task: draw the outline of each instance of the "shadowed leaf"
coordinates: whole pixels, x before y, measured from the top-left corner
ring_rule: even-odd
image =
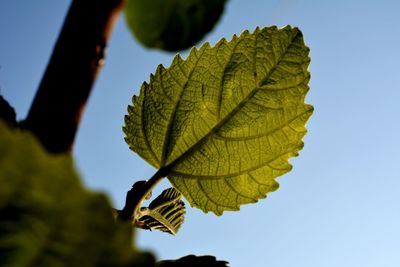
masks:
[[[128,26],[135,37],[147,47],[164,49],[170,51],[176,51],[188,48],[192,46],[214,27],[222,13],[224,6],[226,0],[126,0],[125,13]]]
[[[310,61],[309,48],[305,46],[301,32],[297,28],[287,27],[280,29],[273,27],[257,29],[252,33],[245,31],[239,37],[234,36],[231,41],[222,40],[212,47],[207,43],[199,49],[192,49],[186,60],[177,55],[168,69],[160,65],[150,78],[150,82],[142,85],[139,97],[133,96],[133,106],[128,106],[128,114],[125,118],[125,139],[131,149],[167,176],[171,183],[179,190],[192,206],[198,207],[206,212],[211,211],[219,215],[226,210],[238,210],[241,204],[256,202],[278,188],[275,178],[291,170],[291,166],[288,161],[290,157],[297,156],[303,145],[302,139],[306,132],[305,124],[313,111],[313,107],[304,103],[310,77],[308,66]]]

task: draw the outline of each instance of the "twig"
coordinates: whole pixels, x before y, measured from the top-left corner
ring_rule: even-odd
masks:
[[[73,0],[48,65],[26,119],[20,124],[24,128],[30,130],[35,134],[47,150],[54,153],[71,152],[80,119],[94,82],[104,62],[104,51],[112,30],[124,4],[124,0]]]

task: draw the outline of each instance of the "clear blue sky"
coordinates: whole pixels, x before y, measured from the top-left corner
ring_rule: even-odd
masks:
[[[242,267],[253,266],[290,267],[400,267],[400,140],[400,1],[345,1],[257,0],[250,1],[230,0],[223,17],[212,33],[204,38],[212,43],[223,37],[229,38],[235,33],[261,26],[291,24],[301,29],[311,50],[311,89],[306,100],[315,106],[315,111],[308,124],[309,132],[305,139],[305,147],[298,158],[292,159],[294,170],[279,179],[280,189],[258,203],[242,207],[241,212],[227,212],[221,218],[188,207],[186,221],[178,235],[174,237],[160,232],[138,232],[138,243],[143,248],[152,250],[160,258],[175,258],[189,254],[210,254],[231,262],[231,266]],[[131,37],[121,17],[110,41],[106,64],[94,88],[79,131],[74,152],[78,169],[89,187],[107,192],[115,205],[122,207],[125,193],[136,180],[149,178],[155,170],[129,150],[123,139],[122,127],[124,114],[133,94],[137,94],[141,83],[146,80],[160,62],[168,66],[174,54],[145,50]],[[69,0],[0,0],[0,92],[16,109],[19,118],[25,117],[46,64],[70,2]]]

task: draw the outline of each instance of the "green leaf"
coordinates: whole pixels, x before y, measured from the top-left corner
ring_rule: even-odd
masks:
[[[174,188],[170,188],[165,190],[155,199],[151,202],[148,208],[142,208],[140,212],[140,216],[139,221],[143,223],[151,229],[155,229],[175,235],[178,231],[184,221],[185,208],[184,203],[181,199],[181,194]]]
[[[234,36],[230,42],[223,39],[212,48],[207,42],[199,49],[192,49],[186,60],[182,60],[180,56],[176,56],[168,70],[160,65],[157,69],[155,75],[151,75],[149,84],[145,82],[142,86],[140,96],[133,98],[133,107],[129,105],[124,128],[126,140],[130,148],[168,177],[171,182],[193,206],[201,208],[205,212],[211,211],[219,215],[226,210],[238,210],[240,205],[257,201],[278,188],[275,178],[291,170],[288,158],[298,155],[298,151],[303,147],[302,139],[306,132],[305,123],[313,112],[313,107],[304,103],[310,77],[308,69],[309,61],[309,49],[304,43],[302,35],[298,29],[288,26],[281,29],[274,27],[256,29],[253,33],[243,32],[240,37]]]
[[[130,226],[116,224],[111,214],[111,207],[103,194],[91,193],[84,190],[74,169],[71,158],[67,155],[57,156],[46,153],[30,133],[8,129],[0,119],[0,266],[16,267],[35,266],[127,266],[137,262],[155,263],[153,257],[132,250],[132,231]],[[152,266],[143,264],[138,266]]]
[[[178,51],[192,46],[211,30],[218,20],[223,11],[225,0],[149,0],[145,1],[141,0],[126,0],[125,10],[126,20],[127,24],[134,36],[147,47],[164,49],[170,51]]]

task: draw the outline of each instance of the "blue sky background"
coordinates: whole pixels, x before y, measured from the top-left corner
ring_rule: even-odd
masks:
[[[161,259],[176,258],[189,254],[210,254],[230,262],[231,266],[314,267],[400,267],[400,155],[400,104],[400,2],[394,0],[368,1],[255,0],[251,1],[230,0],[221,21],[205,39],[213,43],[224,37],[229,38],[235,33],[261,26],[289,24],[300,28],[311,51],[311,88],[306,101],[314,105],[315,111],[308,124],[309,132],[305,139],[305,147],[297,158],[291,160],[294,166],[293,172],[279,178],[280,189],[258,203],[241,207],[241,212],[228,212],[219,217],[188,207],[185,223],[176,237],[164,233],[140,231],[137,236],[139,247],[151,250]],[[109,43],[106,65],[97,81],[86,110],[77,138],[74,152],[78,169],[89,187],[107,192],[116,207],[122,207],[126,192],[136,180],[150,178],[155,170],[129,150],[123,139],[122,126],[127,106],[143,81],[147,80],[159,63],[169,66],[174,54],[144,49],[130,36],[122,16]],[[19,120],[25,117],[46,65],[69,5],[70,0],[0,0],[0,92],[16,108]],[[167,181],[160,186],[169,186]]]

